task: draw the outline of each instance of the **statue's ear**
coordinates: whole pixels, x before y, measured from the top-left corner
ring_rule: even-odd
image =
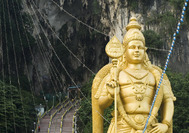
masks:
[[[147,51],[147,49],[149,48],[145,47],[145,51]]]

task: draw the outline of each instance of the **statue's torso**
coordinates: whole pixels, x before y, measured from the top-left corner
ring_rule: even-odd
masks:
[[[150,110],[151,105],[154,95],[155,91],[155,87],[156,83],[155,84],[155,79],[152,73],[151,73],[147,70],[138,70],[136,71],[127,69],[120,72],[119,76],[120,92],[121,90],[120,94],[125,110],[128,114],[148,114]]]

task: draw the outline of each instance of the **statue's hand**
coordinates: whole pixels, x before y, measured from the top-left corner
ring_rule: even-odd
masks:
[[[168,126],[165,124],[159,123],[155,123],[157,124],[152,124],[153,128],[154,127],[152,130],[151,129],[149,133],[166,133],[168,129]]]
[[[107,81],[106,86],[107,84],[107,89],[109,93],[113,98],[114,96],[115,89],[117,89],[117,94],[119,93],[119,89],[118,85],[119,87],[118,79],[119,78],[117,78],[119,73],[119,69],[116,67],[112,67],[110,70],[110,79]]]
[[[118,86],[118,85],[117,81],[113,80],[111,80],[107,82],[107,86],[112,87],[110,88],[114,88]]]
[[[117,89],[117,95],[119,92],[118,82],[114,80],[110,80],[110,81],[106,83],[107,87],[107,89],[109,93],[112,97],[114,97],[115,89]]]

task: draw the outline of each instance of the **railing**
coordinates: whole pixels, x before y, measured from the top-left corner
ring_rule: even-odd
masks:
[[[41,115],[41,111],[39,114],[37,123],[35,129],[34,128],[34,133],[37,133],[38,126],[40,122]]]
[[[68,110],[65,111],[61,118],[60,132],[61,133],[62,133],[63,120],[67,112],[68,113],[78,102],[77,100],[75,103],[70,106]],[[71,100],[73,101],[72,102],[76,100],[76,98]]]
[[[67,96],[66,95],[66,100],[65,99],[62,103],[63,105],[65,101],[68,100]],[[60,101],[55,107],[56,108],[60,105]]]
[[[61,103],[63,104],[69,99],[67,98]]]
[[[63,119],[67,112],[68,112],[67,109],[61,117],[61,122],[60,129],[60,133],[62,133],[62,124],[63,126],[62,122],[63,124]]]
[[[45,112],[44,112],[42,116],[39,118],[42,118],[46,115],[47,111]]]
[[[56,108],[61,104],[59,103],[54,107]]]
[[[38,117],[38,120],[35,128],[34,133],[37,133],[38,126],[40,123],[40,119],[42,118],[53,109],[53,105],[49,110],[44,112],[42,116],[40,111],[40,113]],[[68,100],[67,96],[66,99],[61,103],[63,104]],[[59,103],[54,107],[56,108],[61,104]],[[62,105],[61,108],[60,107],[58,111],[60,111],[63,107]],[[50,121],[52,121],[52,118],[50,118]],[[48,133],[49,133],[49,129],[51,128],[48,128]],[[55,115],[55,114],[54,113],[54,115]],[[51,117],[52,117],[52,116],[51,115]],[[50,123],[49,124],[50,126]]]
[[[49,110],[44,112],[42,116],[41,117],[41,112],[40,112],[36,126],[34,133],[37,133],[38,126],[40,123],[40,119],[42,118],[49,112],[53,109],[53,105]]]
[[[52,123],[52,119],[53,119],[57,112],[60,112],[62,108],[67,106],[70,102],[69,100],[65,105],[61,105],[61,107],[53,113],[53,116],[52,114],[49,121],[48,132],[49,133],[50,133],[50,128]],[[63,104],[69,99],[67,99],[64,101],[63,102],[62,104]],[[58,103],[58,105],[59,105],[59,104]],[[57,106],[56,105],[56,107],[57,107]]]
[[[77,123],[76,125],[77,121],[77,116],[76,115],[78,111],[81,107],[81,106],[77,109],[76,110],[73,116],[73,120],[72,127],[72,133],[74,133],[76,131],[76,127]]]
[[[72,122],[73,120],[72,127],[72,133],[74,133],[75,129],[75,123],[76,113],[75,111],[73,118]]]

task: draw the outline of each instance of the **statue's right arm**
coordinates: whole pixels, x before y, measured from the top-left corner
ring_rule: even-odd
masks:
[[[102,90],[100,96],[98,100],[99,106],[103,109],[104,109],[110,106],[112,103],[114,99],[112,96],[112,93],[111,95],[109,90],[113,89],[115,88],[111,88],[111,87],[107,85],[107,80],[108,82],[110,78],[109,75],[104,79],[103,80],[100,85],[99,87],[103,87],[101,88]]]

